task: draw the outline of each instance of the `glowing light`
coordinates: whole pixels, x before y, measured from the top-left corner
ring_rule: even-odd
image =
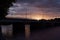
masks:
[[[33,19],[38,20],[42,19],[42,16],[40,15],[34,15],[30,18]]]
[[[34,17],[31,19],[39,20],[43,18],[40,17]]]

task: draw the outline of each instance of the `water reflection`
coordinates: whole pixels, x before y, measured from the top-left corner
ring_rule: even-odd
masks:
[[[12,36],[13,29],[11,28],[13,28],[12,25],[1,25],[2,33],[3,35],[8,36]]]

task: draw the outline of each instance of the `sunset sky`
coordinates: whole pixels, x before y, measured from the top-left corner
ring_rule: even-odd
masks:
[[[47,19],[60,18],[60,0],[16,0],[16,3],[11,3],[14,5],[10,7],[8,13],[7,17],[8,15],[8,17],[19,18],[24,18],[35,19],[39,20],[40,19]]]

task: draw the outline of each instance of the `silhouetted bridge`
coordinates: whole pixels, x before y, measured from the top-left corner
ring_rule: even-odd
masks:
[[[0,24],[2,29],[2,34],[6,35],[7,37],[7,35],[12,36],[13,34],[13,24],[17,25],[14,23],[20,23],[21,25],[21,23],[25,25],[24,29],[25,27],[25,36],[26,40],[29,40],[30,30],[30,24],[33,23],[37,22],[37,20],[28,19],[24,19],[20,18],[21,19],[13,18],[8,18],[0,20]],[[11,26],[12,26],[12,27],[11,28]]]

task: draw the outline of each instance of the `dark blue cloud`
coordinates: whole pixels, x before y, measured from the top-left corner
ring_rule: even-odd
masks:
[[[17,2],[15,3],[15,6],[17,6],[17,7],[15,7],[15,9],[14,10],[16,10],[17,12],[25,12],[26,11],[26,8],[28,8],[32,6],[40,9],[40,11],[46,12],[45,13],[54,12],[54,13],[59,13],[60,12],[60,0],[17,0]],[[26,7],[24,7],[25,5]],[[28,9],[29,11],[30,9]],[[31,10],[33,10],[32,8]],[[21,7],[21,6],[23,6]],[[23,8],[22,7],[23,7]],[[21,9],[22,8],[22,9]],[[25,8],[25,9],[24,9]],[[41,8],[41,9],[40,8]],[[14,11],[15,12],[15,11]]]
[[[29,3],[34,5],[37,4],[36,6],[39,7],[60,7],[60,0],[17,0],[17,2]]]

